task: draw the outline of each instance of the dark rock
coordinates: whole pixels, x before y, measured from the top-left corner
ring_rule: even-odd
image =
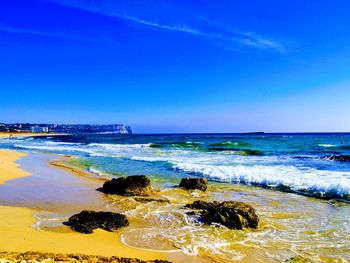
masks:
[[[187,212],[186,214],[191,216],[195,216],[200,215],[200,212],[198,211],[189,211],[191,212]]]
[[[288,263],[313,263],[313,261],[311,259],[302,257],[303,256],[297,256],[286,260],[285,262]]]
[[[115,194],[127,196],[147,196],[151,194],[152,190],[151,183],[150,185],[150,180],[147,176],[141,175],[137,175],[133,176],[123,177],[117,178],[113,178],[112,180],[105,182],[102,188],[98,189],[100,191],[107,194]]]
[[[236,229],[251,228],[256,229],[258,226],[259,219],[254,208],[248,204],[244,203],[245,202],[228,201],[220,203],[218,202],[213,202],[195,201],[194,203],[186,205],[187,208],[197,209],[201,210],[200,214],[200,218],[204,223],[208,224],[217,223],[225,226],[232,229]]]
[[[327,158],[327,159],[335,161],[344,162],[350,162],[350,155],[333,155],[325,158]]]
[[[191,204],[187,204],[185,207],[193,209],[208,209],[213,208],[219,205],[220,203],[216,201],[212,202],[200,201],[202,200],[199,200],[195,201]]]
[[[181,182],[180,182],[179,186],[184,188],[188,190],[194,190],[198,189],[199,190],[206,191],[208,182],[209,181],[205,178],[182,178]]]
[[[150,202],[157,202],[166,203],[170,203],[170,201],[168,199],[164,198],[147,198],[139,197],[135,197],[134,199],[139,202],[145,203]]]
[[[78,214],[71,216],[65,224],[69,226],[74,230],[78,232],[88,234],[92,233],[94,229],[100,228],[109,231],[116,231],[117,229],[130,225],[126,217],[126,216],[118,213],[108,212],[100,212],[90,211],[84,210]]]

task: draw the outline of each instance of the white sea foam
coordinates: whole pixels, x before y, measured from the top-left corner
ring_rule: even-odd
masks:
[[[336,147],[339,145],[327,144],[318,144],[318,146],[327,148],[332,147]]]
[[[136,149],[149,147],[152,144],[104,144],[96,143],[92,143],[88,145],[91,147],[100,147],[105,148],[110,150],[123,149]]]
[[[103,172],[99,170],[94,167],[89,167],[88,170],[88,172],[92,173],[92,174],[100,176],[100,175],[104,175],[106,173],[103,173]]]
[[[86,148],[82,147],[65,146],[65,145],[59,146],[61,145],[31,145],[15,144],[14,146],[18,148],[20,148],[32,150],[39,150],[55,152],[57,151],[60,152],[79,152],[88,153],[92,153],[94,152]]]
[[[14,146],[18,148],[38,150],[48,151],[71,152],[79,152],[86,153],[90,154],[94,156],[113,156],[119,153],[128,153],[137,149],[139,150],[143,148],[147,148],[150,144],[120,144],[116,145],[110,144],[101,144],[95,143],[86,145],[79,143],[57,142],[46,141],[42,142],[28,143],[14,141]]]

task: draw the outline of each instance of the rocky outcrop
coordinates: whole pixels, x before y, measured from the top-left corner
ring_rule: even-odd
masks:
[[[180,182],[179,186],[184,188],[188,190],[199,190],[206,191],[208,182],[209,181],[205,178],[182,178],[181,182]]]
[[[250,205],[246,203],[242,202],[232,201],[228,201],[220,203],[215,201],[213,202],[195,201],[194,203],[186,205],[185,207],[193,209],[197,209],[202,210],[198,213],[200,216],[200,220],[207,224],[217,223],[225,226],[232,229],[236,229],[251,228],[256,229],[258,226],[259,219],[254,208]]]
[[[350,162],[350,155],[334,155],[326,157],[327,159],[335,161],[344,162]]]
[[[116,231],[117,229],[130,225],[126,217],[126,216],[118,213],[108,212],[100,212],[90,211],[84,210],[78,214],[71,216],[65,224],[69,226],[74,230],[81,233],[88,234],[92,233],[94,229],[100,228],[109,231]]]
[[[146,261],[134,258],[127,258],[112,256],[113,257],[94,256],[90,255],[74,254],[63,254],[45,253],[28,251],[23,253],[13,252],[0,252],[0,262],[13,263],[32,262],[36,262],[36,263],[40,262],[51,263],[56,262],[63,263],[61,262],[76,263],[89,263],[96,262],[111,263],[170,263],[169,261],[163,260],[148,260]]]
[[[114,178],[111,180],[104,183],[103,187],[98,189],[100,191],[107,194],[114,194],[126,196],[149,196],[152,192],[152,188],[150,183],[150,179],[146,176],[142,175],[136,175],[134,176],[122,177],[118,178]]]

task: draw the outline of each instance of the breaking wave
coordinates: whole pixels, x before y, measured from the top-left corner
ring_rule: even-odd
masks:
[[[317,194],[321,196],[331,196],[348,197],[350,194],[350,172],[342,172],[336,171],[320,170],[313,168],[300,168],[292,166],[281,165],[269,166],[260,165],[252,166],[239,165],[237,166],[201,165],[190,163],[182,163],[174,166],[174,168],[185,172],[207,177],[214,180],[236,183],[251,184],[265,186],[275,188],[290,188],[292,191]]]

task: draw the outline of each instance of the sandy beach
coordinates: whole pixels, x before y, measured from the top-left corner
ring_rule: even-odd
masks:
[[[60,253],[76,253],[94,255],[110,256],[129,257],[134,257],[146,260],[151,259],[164,259],[166,254],[150,251],[130,248],[120,243],[118,233],[113,233],[98,229],[92,235],[86,235],[77,233],[70,231],[62,233],[58,232],[40,231],[31,226],[37,222],[33,215],[38,210],[22,207],[0,206],[0,216],[2,219],[0,222],[0,247],[2,252],[17,252],[34,251]],[[26,154],[8,150],[0,150],[0,183],[5,185],[8,181],[31,175],[19,167],[15,162]]]

